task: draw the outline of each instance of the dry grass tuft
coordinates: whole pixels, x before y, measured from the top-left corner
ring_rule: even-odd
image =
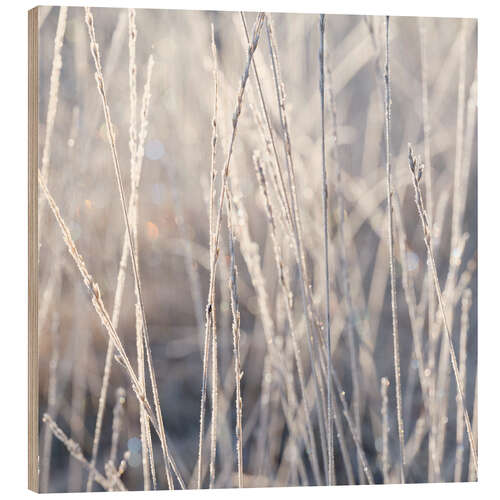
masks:
[[[39,259],[40,435],[40,487],[42,491],[253,487],[476,480],[477,476],[477,338],[476,161],[477,85],[475,23],[469,20],[243,13],[61,8],[40,9],[40,103],[45,109],[38,180],[41,210],[46,204],[52,217],[40,217]],[[426,167],[408,146],[408,137],[421,137],[414,149],[423,152]],[[414,193],[417,210],[407,202]],[[408,183],[408,161],[414,191]]]

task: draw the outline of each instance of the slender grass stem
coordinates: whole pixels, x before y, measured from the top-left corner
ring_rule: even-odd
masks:
[[[432,267],[433,280],[444,327],[446,333],[449,351],[450,359],[457,386],[459,401],[465,422],[467,434],[471,451],[472,461],[476,474],[478,466],[477,461],[477,451],[474,438],[469,416],[466,406],[463,385],[461,379],[452,339],[451,332],[449,328],[443,299],[438,277],[430,234],[429,224],[423,201],[419,183],[423,172],[423,164],[415,156],[409,143],[409,163],[415,194],[415,201],[417,208],[418,214],[422,224],[424,235],[424,240]]]
[[[111,149],[113,164],[119,192],[122,211],[127,232],[130,254],[138,299],[141,310],[145,348],[156,415],[158,423],[159,434],[165,465],[165,471],[170,490],[174,488],[170,468],[172,468],[182,488],[184,488],[184,483],[178,472],[174,461],[169,452],[163,423],[163,418],[161,410],[155,372],[153,367],[149,336],[145,313],[143,297],[136,252],[128,212],[126,205],[123,185],[117,151],[114,128],[111,120],[110,111],[102,71],[99,49],[96,39],[93,17],[90,9],[85,7],[85,21],[87,25],[90,42],[90,46],[96,69],[95,77],[98,91],[101,98],[109,144]]]
[[[70,439],[46,412],[43,417],[43,421],[50,429],[52,433],[58,440],[62,442],[70,454],[74,458],[85,468],[90,471],[92,471],[95,479],[105,490],[112,491],[112,487],[107,479],[90,463],[87,460],[84,456],[80,445],[72,439]]]
[[[396,387],[396,395],[397,417],[398,433],[400,448],[400,475],[401,483],[405,483],[404,427],[402,407],[399,343],[398,318],[397,310],[396,287],[394,256],[393,201],[392,172],[391,164],[390,141],[391,103],[390,73],[389,58],[389,16],[386,16],[386,49],[385,72],[384,78],[385,82],[385,121],[386,155],[387,195],[389,259],[391,294],[392,320],[393,342],[394,368]]]
[[[389,484],[390,480],[389,473],[389,438],[388,404],[388,396],[387,392],[389,385],[389,380],[384,377],[381,380],[381,391],[382,407],[381,411],[382,417],[382,467],[384,484]]]
[[[328,182],[326,164],[325,141],[325,73],[324,50],[325,28],[325,15],[321,13],[319,22],[320,34],[320,47],[319,51],[320,73],[320,80],[319,84],[321,104],[321,137],[323,190],[322,188],[323,217],[324,258],[325,262],[325,313],[327,356],[327,418],[328,462],[328,485],[335,484],[335,475],[333,441],[333,416],[332,399],[331,376],[332,358],[331,339],[330,296],[329,256],[328,243],[329,238],[328,223]]]
[[[350,274],[347,253],[346,240],[345,196],[338,144],[337,110],[333,88],[333,78],[330,70],[327,65],[326,72],[329,80],[328,91],[332,125],[333,159],[336,166],[335,189],[337,208],[340,270],[342,278],[342,283],[347,319],[347,331],[350,367],[352,376],[354,418],[357,432],[361,437],[360,394],[360,382],[359,365],[357,357],[357,346],[355,340],[355,313],[352,298]],[[343,452],[344,460],[346,464],[348,478],[352,476],[352,468],[349,460],[345,452]],[[358,453],[358,466],[360,482],[364,482],[364,477],[361,471],[362,466],[361,459]],[[341,451],[346,445],[340,441]]]
[[[230,259],[230,274],[231,306],[232,316],[233,352],[236,390],[235,397],[236,421],[236,441],[237,463],[238,485],[239,489],[243,487],[243,428],[242,424],[243,412],[243,402],[241,392],[241,381],[243,374],[241,365],[240,346],[240,316],[237,283],[237,271],[235,262],[234,239],[232,220],[232,203],[229,194],[229,190],[226,188],[226,197],[228,232],[229,251]]]
[[[218,96],[218,79],[217,50],[215,40],[214,27],[212,23],[211,30],[211,44],[213,63],[214,95],[214,104],[212,126],[212,142],[210,181],[209,223],[210,241],[210,263],[214,259],[215,243],[213,237],[213,216],[215,196],[216,160],[217,132]],[[210,311],[211,315],[212,337],[212,402],[210,464],[210,488],[215,487],[215,466],[217,442],[217,421],[218,399],[218,353],[216,321],[216,311],[214,302]]]
[[[460,343],[459,346],[459,367],[461,382],[464,388],[464,394],[465,396],[466,380],[467,354],[467,336],[469,328],[469,315],[472,299],[471,289],[467,288],[462,296],[461,311]],[[459,403],[457,406],[456,429],[456,439],[457,443],[456,448],[454,478],[455,482],[460,482],[462,478],[463,461],[464,451],[463,441],[464,433],[464,421],[461,416],[462,410]]]
[[[68,7],[60,6],[58,20],[54,42],[51,74],[50,78],[49,95],[46,122],[44,147],[42,152],[41,171],[44,180],[47,184],[52,148],[52,138],[57,110],[59,97],[60,76],[62,68],[62,58],[61,54],[66,28]],[[45,204],[42,204],[39,209],[38,218],[38,226],[40,230]]]
[[[296,332],[295,322],[292,311],[292,294],[288,282],[287,272],[283,262],[282,251],[279,244],[276,225],[268,190],[266,178],[259,154],[254,154],[254,164],[260,190],[265,202],[266,212],[270,229],[273,251],[278,277],[284,300],[287,318],[289,325],[293,349],[301,393],[305,411],[305,423],[308,436],[308,443],[306,447],[307,453],[315,475],[316,481],[320,480],[318,460],[312,425],[311,417],[306,388],[304,372]]]
[[[131,164],[131,193],[129,197],[128,211],[133,219],[138,200],[136,193],[140,183],[145,142],[148,130],[148,118],[151,96],[151,82],[154,59],[150,55],[146,81],[144,86],[141,111],[141,123],[135,161]],[[111,366],[115,349],[111,338],[107,346],[103,376],[101,384],[92,449],[91,464],[95,465],[98,454],[107,395],[111,373]],[[123,240],[121,257],[116,282],[112,313],[112,325],[116,331],[120,317],[129,253],[128,236],[125,229]],[[154,462],[150,460],[151,473],[154,487],[156,484],[156,475],[154,471]],[[90,472],[87,484],[87,492],[92,491],[92,472]],[[150,458],[153,454],[152,447],[148,445]],[[144,378],[139,368],[139,379]],[[144,393],[146,387],[141,383]],[[150,442],[150,432],[148,440]]]
[[[286,160],[285,164],[288,178],[288,188],[290,192],[293,227],[292,234],[299,275],[300,288],[306,329],[306,336],[316,393],[315,405],[317,410],[321,439],[321,447],[326,477],[328,474],[327,443],[325,426],[326,414],[324,410],[322,392],[315,354],[319,350],[317,337],[313,334],[311,325],[313,313],[309,291],[303,244],[301,224],[296,189],[297,190],[290,135],[286,110],[284,85],[282,80],[278,56],[278,51],[272,25],[272,20],[270,14],[266,14],[266,26],[272,63],[273,76],[278,104],[279,114],[283,137],[284,151]]]
[[[222,213],[224,198],[226,194],[227,184],[230,168],[230,164],[233,152],[237,131],[238,123],[242,108],[243,99],[253,57],[257,47],[264,20],[264,13],[258,13],[253,29],[252,40],[248,47],[247,60],[241,80],[232,121],[232,131],[229,143],[228,151],[221,177],[221,184],[215,228],[213,239],[213,245],[214,251],[211,257],[210,270],[210,277],[208,297],[206,312],[206,332],[211,332],[213,327],[212,324],[212,312],[215,296],[215,280],[216,270],[219,253],[219,242],[222,218]],[[205,404],[206,396],[206,375],[208,360],[208,352],[209,334],[206,333],[204,353],[202,386],[200,408],[200,422],[198,456],[198,488],[201,488],[202,466],[202,449],[204,429]]]

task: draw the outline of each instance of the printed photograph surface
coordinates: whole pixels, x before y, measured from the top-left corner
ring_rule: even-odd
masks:
[[[473,19],[64,7],[38,8],[39,41],[38,206],[39,486],[41,492],[110,491],[477,481],[477,21]]]

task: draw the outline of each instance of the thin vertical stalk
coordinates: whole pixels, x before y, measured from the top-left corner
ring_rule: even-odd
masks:
[[[467,288],[462,296],[461,311],[461,321],[459,351],[459,366],[461,382],[464,388],[464,396],[466,390],[467,342],[467,336],[469,328],[469,313],[472,301],[471,289]],[[462,478],[463,461],[464,451],[463,441],[464,433],[464,421],[461,417],[462,409],[457,401],[456,432],[456,446],[455,465],[454,478],[455,482],[460,482]]]
[[[124,407],[126,400],[126,395],[125,390],[121,387],[119,387],[116,392],[116,402],[113,411],[111,446],[109,460],[113,465],[115,465],[117,457],[119,437],[122,426],[122,422],[124,414]]]
[[[56,311],[53,315],[51,329],[51,355],[49,363],[48,388],[47,401],[47,414],[56,415],[57,405],[57,371],[59,363],[60,353],[60,348],[59,315]],[[48,425],[45,425],[44,429],[40,477],[40,492],[49,493],[49,485],[52,443],[52,434]],[[59,284],[60,277],[56,280]]]
[[[255,57],[252,61],[252,65],[258,90],[261,106],[265,120],[267,131],[269,138],[264,134],[265,141],[270,157],[274,157],[276,170],[278,174],[277,179],[280,182],[276,182],[277,193],[284,207],[286,219],[291,226],[292,224],[290,203],[287,196],[284,178],[275,143],[273,130],[270,119],[268,110],[265,101],[260,78],[257,68]],[[240,12],[241,17],[247,43],[249,44],[250,40],[244,13]]]
[[[474,398],[473,417],[472,425],[474,434],[477,440],[477,423],[478,417],[477,413],[478,409],[478,402],[477,379],[477,374],[476,376],[476,380],[474,392],[475,394]],[[474,458],[471,452],[469,455],[468,478],[469,482],[477,480],[477,472],[473,466],[473,462]]]
[[[250,234],[248,215],[243,202],[243,195],[240,188],[238,177],[233,174],[230,192],[234,218],[233,225],[238,229],[236,235],[239,242],[240,251],[249,273],[252,285],[256,293],[264,337],[267,354],[263,365],[269,369],[263,369],[261,397],[264,397],[264,386],[268,391],[272,374],[277,369],[282,380],[286,380],[286,375],[282,371],[285,361],[275,342],[275,329],[269,305],[269,299],[266,287],[266,282],[262,268],[259,252],[259,246],[252,238]],[[261,413],[262,425],[260,431],[264,436],[266,432],[267,420],[262,417],[268,410],[268,403],[261,402],[263,409]],[[289,398],[293,397],[292,393],[288,393]],[[294,398],[292,404],[296,403]]]
[[[367,459],[362,447],[359,434],[358,434],[355,426],[349,413],[349,410],[345,395],[345,392],[342,388],[338,375],[334,369],[332,369],[332,375],[333,381],[341,402],[343,413],[354,441],[359,457],[363,471],[369,484],[373,486],[374,482],[372,473],[369,467]]]
[[[77,248],[67,225],[61,215],[59,208],[51,194],[39,171],[38,182],[48,202],[49,206],[60,229],[65,245],[81,276],[84,284],[91,298],[93,307],[101,321],[110,339],[112,339],[114,346],[118,353],[119,357],[117,358],[129,377],[132,388],[137,397],[139,403],[145,407],[148,417],[159,435],[157,423],[146,395],[141,389],[137,377],[111,319],[102,299],[99,285],[93,278],[89,272],[83,259]]]
[[[212,126],[210,184],[209,217],[210,251],[210,263],[213,259],[215,250],[215,244],[213,236],[213,214],[215,195],[216,161],[217,131],[218,93],[218,81],[217,48],[215,42],[214,24],[211,24],[211,46],[213,62],[214,98],[214,102]],[[211,434],[210,459],[210,488],[215,487],[215,469],[217,434],[218,385],[218,354],[216,322],[215,300],[211,307],[212,345],[212,401]]]
[[[129,9],[129,90],[130,112],[129,141],[130,156],[131,196],[133,200],[133,208],[129,211],[136,252],[138,251],[138,233],[137,229],[138,213],[138,187],[139,181],[137,171],[142,167],[137,163],[143,159],[138,157],[137,118],[137,81],[136,48],[137,33],[135,9]],[[150,485],[149,466],[148,462],[153,453],[149,423],[146,418],[144,408],[140,407],[139,411],[142,463],[143,467],[144,489],[149,491]],[[142,329],[143,328],[140,310],[137,306],[135,310],[136,320],[136,342],[138,366],[138,378],[143,390],[146,391],[145,380],[145,367]],[[153,480],[153,486],[156,490],[156,475],[153,461],[151,461],[151,476]],[[147,82],[150,81],[152,66],[152,58],[148,67],[148,75]],[[145,98],[149,98],[145,90]]]
[[[389,473],[389,448],[388,444],[389,440],[388,404],[388,388],[390,384],[387,378],[383,377],[381,380],[381,392],[382,406],[381,410],[382,418],[382,467],[384,484],[389,484],[390,480]]]
[[[149,423],[146,413],[140,405],[141,446],[142,463],[144,483],[144,490],[147,491],[151,489],[151,480],[153,484],[153,489],[157,488],[157,482],[153,448]],[[138,362],[138,380],[145,392],[145,379],[144,352],[144,347],[142,335],[136,335],[136,346]],[[142,322],[140,312],[137,311],[138,306],[136,303],[136,331],[142,332]]]
[[[236,392],[235,397],[236,421],[236,440],[238,484],[239,489],[243,487],[243,429],[242,425],[243,403],[241,393],[241,381],[243,374],[241,367],[240,346],[240,320],[239,303],[237,285],[237,271],[235,261],[234,242],[234,238],[232,222],[232,206],[228,188],[226,190],[227,221],[228,227],[228,235],[230,262],[230,276],[231,304],[232,318],[233,350]]]
[[[273,76],[278,104],[279,114],[283,137],[284,151],[286,160],[285,162],[291,199],[292,221],[292,234],[299,276],[300,290],[306,328],[306,335],[316,395],[315,404],[316,404],[321,438],[321,447],[325,469],[325,475],[327,475],[327,454],[325,420],[326,415],[323,404],[322,390],[316,364],[315,354],[318,350],[318,341],[311,328],[312,316],[311,298],[309,294],[309,289],[306,285],[308,281],[302,238],[302,230],[296,188],[295,172],[294,168],[290,135],[286,111],[285,96],[285,91],[279,64],[277,44],[274,36],[271,16],[266,13],[266,27],[272,64]]]
[[[453,177],[453,198],[452,203],[450,251],[452,255],[444,289],[444,296],[448,297],[456,281],[456,277],[461,260],[462,250],[461,246],[463,241],[463,215],[461,211],[464,188],[463,180],[464,164],[464,134],[466,103],[467,50],[467,20],[462,20],[458,36],[459,50],[459,66],[457,92],[457,113],[455,143],[455,157]],[[448,395],[450,382],[448,364],[448,342],[442,342],[439,357],[439,363],[437,375],[436,393]],[[437,433],[437,449],[438,465],[443,460],[448,404],[436,405],[436,420],[440,427]],[[449,324],[453,325],[453,309],[449,308],[448,319]]]
[[[319,485],[320,477],[318,460],[312,425],[310,407],[308,401],[305,380],[295,326],[295,323],[292,312],[292,294],[288,282],[286,269],[283,262],[281,249],[278,242],[275,219],[268,191],[266,178],[259,155],[255,153],[253,159],[258,182],[260,190],[265,202],[266,213],[270,229],[274,257],[284,301],[291,337],[294,357],[297,367],[297,371],[305,412],[305,422],[308,439],[306,449],[316,480]]]
[[[121,173],[116,146],[115,135],[105,88],[99,50],[95,34],[93,17],[90,9],[85,7],[85,19],[88,29],[91,52],[94,60],[96,71],[95,75],[98,92],[101,98],[107,132],[120,199],[122,211],[127,232],[133,271],[136,285],[138,300],[141,310],[144,340],[155,409],[158,424],[159,434],[165,465],[165,472],[170,490],[174,488],[170,468],[172,467],[180,484],[184,488],[184,483],[178,472],[174,461],[168,449],[160,404],[156,378],[152,361],[152,357],[141,284],[137,259],[125,198]]]
[[[400,473],[401,483],[405,484],[404,425],[402,411],[402,400],[400,366],[398,322],[396,292],[395,270],[394,259],[393,212],[393,194],[390,146],[391,99],[390,77],[389,54],[389,16],[386,16],[386,49],[385,72],[384,76],[385,84],[385,126],[386,148],[387,199],[389,260],[391,291],[392,325],[393,339],[394,363],[394,369],[396,385],[396,395],[397,417],[398,433],[400,448]]]
[[[327,419],[328,461],[328,484],[331,485],[335,483],[333,444],[332,394],[331,381],[332,354],[331,347],[330,288],[328,238],[329,240],[328,223],[328,183],[326,165],[325,142],[325,75],[324,52],[325,24],[325,14],[320,14],[319,28],[320,30],[320,47],[319,52],[320,74],[320,80],[319,84],[321,105],[321,122],[322,178],[323,184],[322,188],[323,222],[324,253],[325,267],[325,313],[327,356]]]
[[[128,210],[132,217],[134,213],[138,198],[135,194],[139,187],[144,153],[144,145],[148,128],[148,118],[151,95],[151,82],[154,59],[150,56],[148,66],[146,82],[144,86],[141,111],[141,123],[139,133],[139,141],[137,147],[137,157],[131,166],[131,192],[129,197]],[[108,343],[98,405],[92,450],[91,465],[95,467],[99,448],[102,426],[113,357],[115,350],[111,337]],[[123,238],[121,258],[116,283],[112,314],[112,327],[117,330],[121,309],[129,252],[129,246],[127,240],[127,231],[125,230]],[[87,492],[92,491],[93,474],[91,469],[87,483]],[[150,466],[153,479],[153,486],[156,486],[156,475],[154,471],[154,462],[151,461]],[[152,447],[148,445],[150,458],[151,460],[153,453]],[[140,383],[142,388],[145,394],[144,384]],[[140,370],[137,377],[141,379]],[[150,431],[148,440],[150,441]]]
[[[61,54],[66,26],[68,7],[62,6],[59,9],[58,21],[54,43],[52,65],[49,90],[49,98],[47,112],[45,134],[45,138],[41,162],[41,173],[45,182],[47,183],[50,164],[51,150],[51,142],[54,128],[58,102],[60,76],[62,68],[62,59]],[[43,212],[45,204],[44,203],[39,207],[38,220],[39,232],[43,218]]]
[[[466,55],[467,43],[467,31],[466,24],[467,20],[462,20],[459,36],[460,41],[459,64],[459,72],[457,98],[457,117],[455,147],[454,179],[453,192],[452,226],[452,236],[451,247],[453,252],[457,246],[461,233],[461,223],[462,221],[460,208],[463,195],[464,189],[461,185],[462,179],[462,174],[464,163],[463,159],[464,151],[464,133],[465,123],[466,99],[467,53]]]
[[[429,110],[428,87],[427,60],[427,35],[426,20],[419,18],[419,23],[421,70],[422,100],[422,114],[424,145],[424,162],[428,169],[428,174],[425,180],[426,196],[431,232],[433,227],[433,207],[432,184],[431,152],[430,143],[431,131]],[[437,333],[433,327],[436,314],[435,297],[434,287],[432,279],[431,264],[427,262],[428,269],[427,278],[426,277],[429,297],[428,315],[430,352],[429,359],[429,369],[434,375],[435,357],[435,352],[438,338]],[[436,457],[436,441],[434,420],[435,406],[435,397],[429,397],[429,410],[431,422],[431,432],[429,438],[429,471],[431,472],[429,480],[434,481],[437,475],[439,468]],[[433,386],[434,382],[430,380],[429,387],[429,391],[433,393],[435,389]]]
[[[431,127],[429,110],[427,58],[427,33],[426,22],[422,17],[419,21],[420,47],[421,55],[421,74],[422,96],[422,115],[424,142],[424,162],[428,169],[428,174],[425,179],[426,195],[426,200],[428,207],[429,222],[432,226],[433,210],[431,156]]]
[[[57,110],[60,76],[62,68],[62,59],[61,54],[66,26],[68,7],[60,6],[56,34],[54,40],[53,56],[49,90],[49,99],[47,111],[45,137],[44,147],[42,154],[41,171],[45,182],[47,182],[48,170],[50,165],[51,149],[51,140],[54,127],[56,114]]]
[[[336,176],[335,191],[338,215],[339,256],[343,290],[346,307],[347,325],[347,332],[351,374],[352,378],[353,404],[354,419],[356,426],[357,433],[361,436],[360,396],[359,367],[357,359],[357,352],[355,340],[355,313],[352,300],[351,286],[346,244],[345,229],[346,224],[345,219],[345,208],[341,166],[338,148],[338,137],[337,114],[332,75],[329,67],[327,66],[326,71],[330,83],[328,90],[332,121],[332,127],[333,157],[336,168]],[[360,482],[364,483],[364,477],[361,472],[362,466],[360,456],[358,452],[358,466]],[[347,474],[349,475],[351,466],[349,462]]]
[[[402,286],[407,305],[415,354],[415,359],[417,363],[417,372],[422,394],[422,400],[424,411],[424,419],[432,434],[433,416],[433,410],[432,401],[430,396],[431,392],[432,382],[426,374],[422,335],[425,319],[423,313],[425,305],[425,292],[428,289],[423,289],[421,302],[417,307],[417,300],[415,294],[415,285],[414,280],[409,270],[407,237],[405,231],[402,214],[401,201],[396,194],[394,207],[395,209],[395,222],[396,234],[398,235],[399,247],[401,254],[401,270]],[[429,442],[429,471],[433,472],[436,462],[435,449],[435,445]],[[411,409],[410,391],[408,388],[406,392],[407,411]],[[424,275],[424,284],[427,278]],[[416,442],[417,449],[420,443]],[[430,291],[434,294],[434,288]]]
[[[414,155],[411,145],[409,143],[409,167],[412,174],[412,179],[415,192],[415,201],[418,213],[421,221],[424,234],[424,240],[427,250],[430,261],[431,259],[433,279],[444,328],[447,338],[450,359],[457,386],[459,401],[465,423],[471,451],[473,466],[477,475],[477,450],[474,439],[469,416],[465,403],[465,399],[463,385],[461,380],[454,348],[451,332],[449,328],[443,299],[439,282],[434,256],[427,215],[425,209],[419,184],[423,171],[423,164]]]
[[[83,442],[85,435],[85,429],[83,424],[87,402],[87,386],[88,380],[86,372],[87,361],[89,355],[90,333],[84,322],[82,330],[72,337],[72,353],[74,361],[71,368],[71,402],[69,418],[71,436],[78,442]],[[68,487],[69,491],[77,492],[81,491],[83,482],[83,471],[77,461],[70,458],[69,462],[68,481]],[[75,310],[78,311],[77,306],[85,295],[81,289],[76,289],[73,299],[75,306]],[[82,316],[78,317],[75,322],[82,321]]]
[[[202,451],[204,428],[206,389],[209,337],[209,333],[212,329],[212,311],[215,298],[215,280],[217,264],[219,253],[219,242],[222,219],[222,210],[227,187],[227,180],[229,175],[230,165],[236,137],[239,118],[241,113],[244,94],[249,75],[251,63],[258,43],[263,24],[264,17],[264,13],[258,13],[253,29],[252,40],[248,47],[247,60],[241,80],[232,121],[232,131],[226,158],[221,176],[221,184],[215,228],[215,233],[213,236],[213,241],[214,249],[210,264],[210,278],[206,314],[206,328],[203,367],[202,385],[200,407],[200,422],[198,456],[198,488],[201,488],[202,468]]]

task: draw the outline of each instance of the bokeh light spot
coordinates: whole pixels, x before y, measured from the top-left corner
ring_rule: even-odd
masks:
[[[151,241],[155,241],[158,238],[159,234],[159,230],[157,225],[150,221],[148,221],[146,225],[146,230],[147,236]]]

